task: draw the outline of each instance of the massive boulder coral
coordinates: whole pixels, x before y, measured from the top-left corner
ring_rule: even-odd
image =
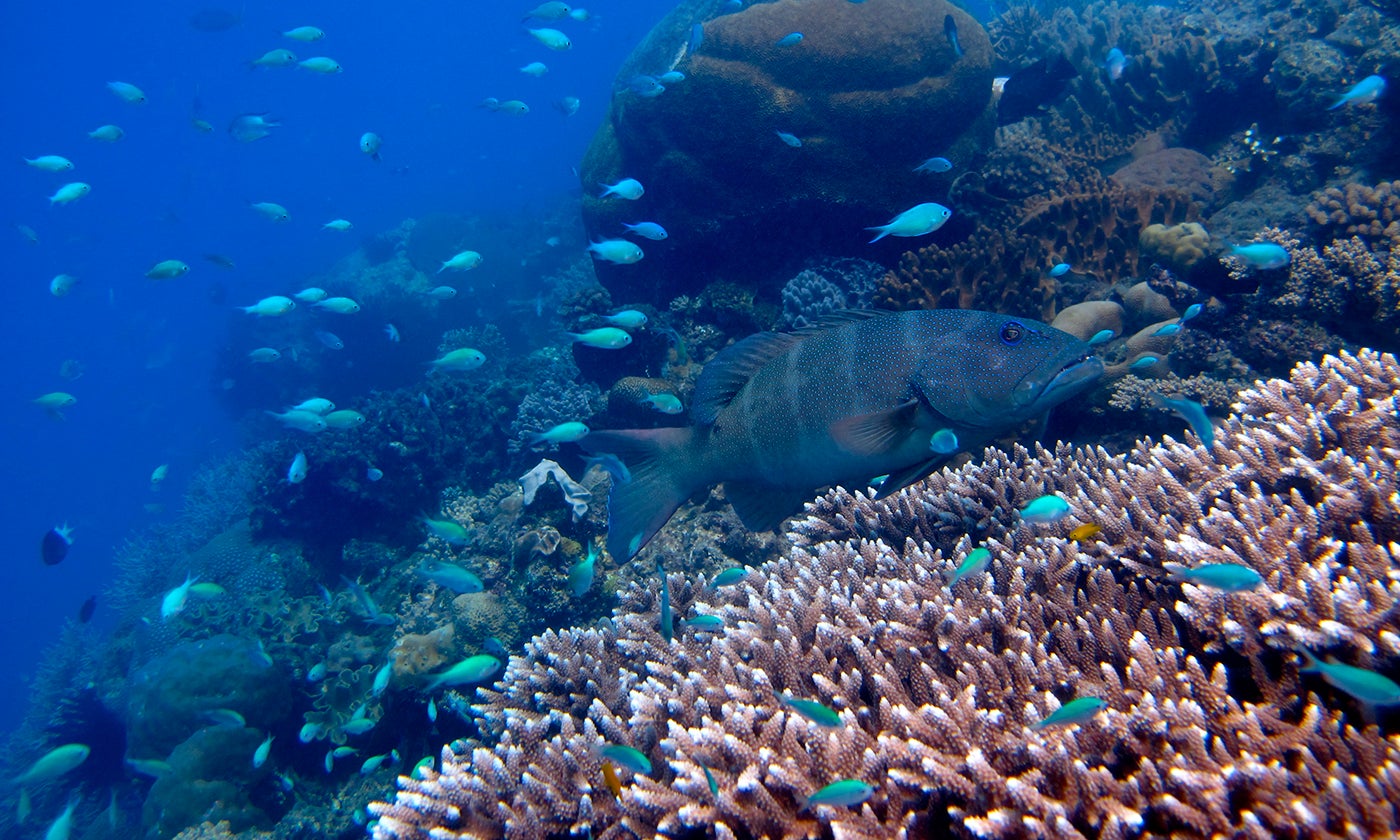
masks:
[[[677,609],[720,616],[723,629],[665,640],[657,629],[655,592],[633,585],[612,629],[564,630],[536,637],[474,709],[484,739],[444,749],[441,771],[401,780],[396,802],[374,804],[376,838],[599,836],[680,836],[700,830],[721,837],[1294,837],[1377,836],[1400,822],[1400,739],[1365,721],[1350,698],[1301,673],[1288,649],[1307,643],[1360,666],[1385,668],[1396,649],[1400,571],[1389,547],[1400,535],[1396,500],[1400,366],[1392,356],[1365,352],[1298,366],[1289,380],[1264,383],[1244,395],[1211,449],[1167,440],[1116,457],[1092,448],[999,452],[877,502],[838,488],[813,504],[788,534],[789,550],[730,589],[706,590],[670,576]],[[1230,595],[1167,581],[1161,563],[1222,561],[1249,563],[1266,578],[1260,592]],[[651,756],[653,768],[609,789],[599,748],[625,744]],[[1052,490],[1071,502],[1072,521],[1037,528],[1018,521],[1017,507]],[[874,793],[850,807],[806,806],[811,793],[843,777],[868,781]],[[1104,710],[1069,727],[1034,726],[1074,697],[1100,697]],[[946,580],[977,538],[994,556],[989,571],[949,587]],[[839,725],[824,729],[785,702],[784,694],[819,701],[837,712]],[[1069,539],[1071,525],[1088,518],[1104,528],[1092,544]]]
[[[691,292],[716,273],[737,280],[778,279],[773,273],[814,252],[869,254],[863,229],[930,198],[937,184],[910,171],[930,154],[966,161],[991,144],[991,46],[978,21],[945,0],[879,0],[858,4],[840,0],[779,0],[706,19],[730,7],[717,1],[683,3],[655,28],[622,67],[608,116],[588,150],[582,169],[585,225],[595,239],[619,235],[622,223],[647,218],[663,222],[671,234],[666,242],[644,242],[645,258],[640,264],[598,267],[614,295],[641,300],[655,297],[658,277],[673,291]],[[639,179],[647,192],[637,201],[598,197],[597,185],[627,177]],[[644,95],[628,84],[636,77],[658,75],[676,69],[687,76],[656,96]],[[949,15],[957,24],[962,54],[956,54],[943,30]],[[686,49],[693,24],[704,32],[698,48]],[[795,45],[776,43],[794,31],[804,37]],[[795,149],[777,135],[782,131],[802,141]]]

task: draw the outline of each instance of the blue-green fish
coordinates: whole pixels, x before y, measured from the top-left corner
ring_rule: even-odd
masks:
[[[1153,332],[1151,336],[1170,336],[1178,333],[1182,330],[1180,323],[1169,323],[1163,325]]]
[[[256,749],[252,758],[252,767],[259,768],[263,766],[269,757],[272,743],[275,739],[274,735],[269,734],[266,738]]]
[[[423,514],[421,520],[430,535],[441,539],[454,547],[462,547],[468,545],[471,539],[470,533],[460,524],[451,520],[435,520]]]
[[[1256,588],[1263,583],[1263,578],[1259,573],[1247,566],[1230,563],[1208,564],[1195,567],[1188,567],[1174,563],[1164,563],[1163,568],[1177,581],[1204,586],[1230,593],[1248,591]]]
[[[792,32],[775,41],[775,45],[781,47],[793,46],[801,42],[805,38],[801,32]]]
[[[85,762],[90,754],[90,748],[87,744],[71,743],[55,748],[40,758],[13,782],[23,785],[43,782],[56,778],[73,770]]]
[[[1239,258],[1252,268],[1263,270],[1268,270],[1286,267],[1290,264],[1291,258],[1287,250],[1281,246],[1270,242],[1230,246],[1230,255]]]
[[[821,806],[847,807],[861,804],[869,799],[875,791],[874,786],[856,779],[844,779],[827,785],[811,794],[804,800],[803,809]]]
[[[1095,697],[1081,697],[1065,703],[1058,709],[1037,722],[1031,724],[1031,728],[1037,730],[1055,726],[1085,723],[1107,706],[1106,701]]]
[[[815,701],[796,698],[788,694],[779,694],[778,699],[786,707],[796,712],[803,717],[822,727],[833,728],[842,726],[841,718],[835,710]]]
[[[669,643],[672,639],[674,634],[673,617],[670,602],[669,586],[665,571],[658,559],[656,566],[661,581],[659,613],[660,621],[660,631],[664,640]]]
[[[602,316],[602,320],[612,326],[627,330],[638,330],[648,322],[648,315],[636,309],[626,309],[607,316]],[[623,224],[626,228],[652,239],[666,239],[666,233],[661,226],[651,222],[644,222],[637,224]]]
[[[1026,504],[1019,512],[1022,521],[1037,524],[1045,524],[1057,522],[1070,512],[1070,507],[1067,501],[1054,493],[1041,496]]]
[[[1187,307],[1187,308],[1178,320],[1178,322],[1183,324],[1199,315],[1203,309],[1203,305],[1199,303],[1195,303]]]
[[[620,349],[632,343],[632,337],[626,331],[616,327],[602,327],[582,333],[566,333],[574,342],[601,349]]]
[[[945,173],[951,170],[954,164],[945,157],[930,157],[914,168],[913,172],[927,172],[937,174]]]
[[[1082,340],[1042,323],[971,310],[930,310],[895,313],[843,312],[800,334],[760,333],[728,347],[706,365],[692,399],[693,427],[593,432],[579,443],[590,453],[611,453],[626,463],[634,480],[610,487],[608,549],[621,562],[635,555],[667,521],[676,508],[698,490],[723,481],[726,495],[746,527],[756,531],[773,529],[825,485],[863,486],[868,476],[890,473],[880,492],[885,496],[921,478],[948,456],[928,451],[932,433],[945,428],[954,432],[964,450],[974,451],[1089,387],[1104,367]]]
[[[793,148],[800,148],[803,144],[801,139],[792,133],[781,131],[775,131],[776,136],[786,145]]]
[[[724,570],[715,576],[711,583],[712,587],[728,586],[739,582],[748,574],[749,570],[747,567],[733,567]]]
[[[590,544],[586,556],[570,567],[568,574],[568,583],[572,594],[576,597],[581,597],[589,591],[593,584],[598,553],[596,545]]]
[[[950,588],[963,579],[979,573],[987,568],[992,558],[989,550],[984,547],[978,547],[970,550],[962,563],[958,566],[948,584]]]
[[[689,628],[705,632],[715,632],[724,627],[724,621],[722,617],[716,615],[704,614],[700,614],[686,619],[682,619],[679,623]]]
[[[1387,81],[1381,76],[1373,74],[1361,80],[1340,97],[1328,110],[1332,110],[1350,104],[1365,104],[1374,102],[1385,92]]]
[[[930,451],[944,455],[951,454],[958,451],[959,445],[956,433],[950,429],[944,428],[934,432],[930,440]]]
[[[1153,403],[1159,407],[1169,409],[1188,422],[1192,429],[1202,441],[1207,449],[1213,446],[1215,438],[1215,428],[1213,424],[1200,403],[1184,398],[1169,398],[1155,392],[1149,395]]]
[[[1157,356],[1148,354],[1140,357],[1131,363],[1130,370],[1138,370],[1153,366],[1158,363],[1159,359]]]
[[[658,411],[667,414],[680,414],[684,409],[681,401],[675,394],[669,393],[651,394],[645,398],[646,402]]]
[[[1340,663],[1330,656],[1326,662],[1319,661],[1309,650],[1299,648],[1297,652],[1307,660],[1307,664],[1299,670],[1306,673],[1318,673],[1331,685],[1368,705],[1381,706],[1400,704],[1400,684],[1374,671]]]
[[[476,593],[482,592],[484,588],[483,581],[474,573],[462,567],[432,559],[427,559],[415,571],[419,575],[459,594]]]
[[[714,777],[709,768],[703,764],[698,764],[703,772],[712,798],[717,799],[719,791],[717,782]]]
[[[454,686],[471,685],[490,681],[503,668],[503,663],[496,657],[484,654],[479,654],[461,661],[446,671],[432,676],[424,691],[432,691],[444,686]]]
[[[1071,266],[1067,263],[1058,263],[1051,268],[1048,272],[1049,276],[1057,278],[1071,272]]]
[[[1113,339],[1116,334],[1114,330],[1110,329],[1104,329],[1095,333],[1089,340],[1089,345],[1097,345],[1105,343]]]
[[[558,424],[546,430],[533,434],[528,442],[529,446],[533,447],[543,444],[558,444],[578,441],[589,434],[590,430],[586,424],[576,421],[571,421]]]
[[[640,751],[627,745],[608,744],[598,748],[598,755],[618,766],[643,775],[650,774],[652,770],[652,762]]]

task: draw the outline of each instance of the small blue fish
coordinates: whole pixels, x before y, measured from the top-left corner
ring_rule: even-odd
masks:
[[[673,617],[670,602],[669,584],[662,564],[658,560],[656,567],[661,579],[660,598],[660,631],[664,640],[669,643],[672,639],[674,634]]]
[[[1163,563],[1163,569],[1169,573],[1173,580],[1212,588],[1228,593],[1244,592],[1252,590],[1263,584],[1263,578],[1259,573],[1247,566],[1230,563],[1208,564],[1192,568],[1175,563]]]
[[[1121,77],[1128,60],[1120,48],[1114,47],[1108,53],[1103,65],[1111,81],[1117,82]]]
[[[1348,104],[1365,104],[1374,102],[1384,94],[1387,84],[1385,79],[1378,75],[1370,75],[1357,83],[1337,100],[1328,110],[1332,110]]]
[[[1252,268],[1263,270],[1270,270],[1288,266],[1292,260],[1286,249],[1274,243],[1262,242],[1245,245],[1236,245],[1230,247],[1230,255],[1239,258]]]
[[[396,343],[401,342],[401,336],[396,326],[391,323],[386,323],[384,326],[384,331],[389,341]]]
[[[1173,323],[1165,324],[1160,327],[1151,334],[1153,336],[1169,336],[1177,334],[1181,331],[1180,323]]]
[[[1400,704],[1400,685],[1375,671],[1342,664],[1330,656],[1324,664],[1306,649],[1298,649],[1299,653],[1307,660],[1307,665],[1300,669],[1303,673],[1318,673],[1331,685],[1351,695],[1363,703],[1373,706],[1384,706]]]
[[[703,764],[699,764],[704,774],[707,784],[709,790],[713,799],[717,799],[719,791],[717,782],[708,767]]]
[[[1152,393],[1150,397],[1155,406],[1171,410],[1187,422],[1208,450],[1213,447],[1215,436],[1214,426],[1200,403],[1184,398],[1170,398],[1158,393]]]
[[[944,428],[934,432],[930,441],[930,449],[936,453],[946,455],[959,451],[959,442],[956,434],[952,429]]]
[[[652,770],[652,764],[645,754],[638,750],[629,746],[614,744],[606,744],[598,749],[598,755],[618,766],[642,775],[650,774]]]
[[[1133,362],[1129,367],[1130,370],[1138,370],[1150,367],[1158,363],[1159,357],[1148,354],[1140,357]]]
[[[627,232],[659,242],[666,238],[670,234],[666,234],[666,229],[653,221],[640,221],[636,224],[627,224],[625,220],[621,227],[627,228]]]
[[[803,803],[803,808],[814,808],[818,806],[847,807],[863,803],[873,795],[875,788],[867,783],[853,779],[844,779],[825,786],[808,796]]]
[[[946,14],[944,21],[944,32],[949,44],[953,51],[955,57],[961,57],[964,53],[959,41],[958,32],[955,20],[951,14]]]
[[[592,588],[598,554],[596,545],[590,544],[589,549],[585,557],[573,565],[568,571],[568,581],[571,593],[576,597],[582,597]]]
[[[775,131],[776,136],[785,144],[793,148],[800,148],[802,145],[802,140],[796,136],[790,133],[781,131]]]
[[[1048,524],[1057,522],[1070,513],[1070,507],[1067,501],[1058,495],[1053,493],[1041,496],[1031,501],[1019,511],[1022,521],[1035,524]]]
[[[1081,697],[1064,704],[1058,709],[1039,721],[1031,724],[1031,728],[1037,730],[1055,726],[1085,723],[1107,706],[1106,701],[1095,697]]]
[[[509,653],[500,639],[494,636],[489,636],[481,643],[481,649],[485,653],[503,660],[509,659]]]
[[[687,45],[687,53],[692,55],[698,51],[703,44],[704,38],[704,31],[702,23],[695,23],[691,28]]]
[[[664,85],[671,85],[680,83],[686,79],[685,74],[679,71],[673,70],[662,74],[656,78]]]
[[[1203,305],[1199,303],[1189,305],[1177,322],[1183,324],[1199,315],[1203,309]]]
[[[366,469],[365,478],[371,482],[376,482],[382,479],[384,475],[383,471],[377,468],[371,466]]]
[[[1117,333],[1110,329],[1103,329],[1093,335],[1088,342],[1091,346],[1105,343],[1113,339]]]
[[[952,162],[943,157],[930,157],[924,161],[913,170],[915,172],[927,172],[937,174],[945,173],[951,170],[953,166]]]
[[[747,567],[733,567],[720,572],[711,582],[711,586],[716,587],[732,585],[738,583],[748,574],[749,570]]]
[[[984,547],[977,547],[970,551],[962,563],[958,566],[948,584],[950,588],[963,579],[979,573],[986,569],[992,558],[989,550]]]
[[[704,632],[715,632],[723,628],[724,624],[723,618],[719,616],[706,614],[701,614],[686,619],[682,619],[679,623],[689,628]]]
[[[459,566],[434,559],[427,559],[415,571],[420,576],[436,583],[458,594],[478,593],[484,590],[483,581],[474,573]]]
[[[654,98],[665,92],[665,86],[655,77],[648,75],[640,74],[632,77],[628,84],[628,89],[638,96],[645,98]]]
[[[1048,272],[1049,276],[1057,278],[1071,271],[1071,266],[1067,263],[1059,263],[1052,267]]]
[[[800,32],[792,32],[775,41],[775,45],[779,47],[790,47],[798,44],[804,39],[804,35]]]
[[[332,350],[342,350],[346,347],[342,339],[330,332],[317,329],[314,331],[314,335],[322,345]]]
[[[648,321],[648,316],[639,310],[631,309],[624,309],[609,315],[602,316],[602,320],[608,324],[626,330],[637,330],[645,326]],[[664,232],[660,238],[664,238]],[[644,225],[649,223],[641,223]]]
[[[676,395],[669,393],[663,393],[650,395],[644,400],[658,411],[667,414],[680,414],[684,409],[683,405],[680,400]]]

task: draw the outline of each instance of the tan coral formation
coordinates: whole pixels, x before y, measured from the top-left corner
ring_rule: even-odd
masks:
[[[1291,375],[1245,392],[1211,450],[1169,439],[1117,456],[1087,448],[999,452],[876,502],[838,488],[815,502],[789,533],[790,550],[730,589],[697,593],[703,609],[725,618],[721,633],[661,640],[652,592],[633,585],[612,630],[564,630],[536,637],[474,709],[486,741],[444,750],[442,772],[401,779],[395,802],[374,804],[376,838],[596,836],[602,838],[710,833],[717,837],[1339,837],[1384,835],[1400,821],[1400,739],[1356,718],[1349,698],[1300,673],[1285,650],[1308,643],[1362,667],[1381,667],[1400,649],[1397,472],[1400,368],[1394,357],[1365,351],[1298,366]],[[1160,564],[1243,561],[1265,576],[1261,590],[1234,595],[1163,582]],[[647,777],[624,772],[620,799],[607,791],[596,749],[609,741],[648,753],[656,769]],[[841,777],[869,781],[874,795],[856,806],[803,808],[805,796]],[[1035,527],[1020,524],[1015,509],[1045,492],[1059,492],[1074,508],[1070,522]],[[1107,708],[1077,725],[1033,731],[1031,725],[1076,695],[1102,697]],[[944,581],[971,545],[975,533],[995,556],[988,571],[949,588]],[[780,704],[779,692],[820,701],[840,713],[841,727],[823,729]],[[1082,520],[1104,527],[1093,544],[1071,542],[1067,531]]]

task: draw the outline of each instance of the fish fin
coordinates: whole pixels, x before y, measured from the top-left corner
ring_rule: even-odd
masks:
[[[813,497],[814,491],[778,487],[754,482],[731,482],[725,482],[725,494],[745,527],[754,532],[775,530],[783,521],[800,511],[802,504]]]
[[[641,430],[593,431],[578,443],[589,454],[612,454],[623,462],[633,478],[628,483],[612,482],[609,494],[607,548],[617,562],[624,562],[634,556],[665,524],[678,507],[700,486],[685,467],[690,460],[694,431],[689,428],[660,428]]]
[[[752,335],[724,349],[705,366],[697,382],[692,404],[692,415],[698,425],[711,425],[721,411],[743,388],[756,372],[771,360],[785,353],[801,340],[797,335],[765,332]]]
[[[884,498],[923,478],[937,463],[946,460],[945,456],[937,456],[890,474],[880,486],[873,497],[877,499]]]
[[[810,325],[794,331],[794,335],[805,335],[852,323],[864,321],[891,313],[886,310],[870,309],[845,309],[834,311],[823,316]]]
[[[900,446],[914,429],[914,418],[918,408],[918,401],[912,399],[891,409],[844,418],[833,423],[829,430],[834,441],[847,452],[858,455],[871,456],[884,454]]]

